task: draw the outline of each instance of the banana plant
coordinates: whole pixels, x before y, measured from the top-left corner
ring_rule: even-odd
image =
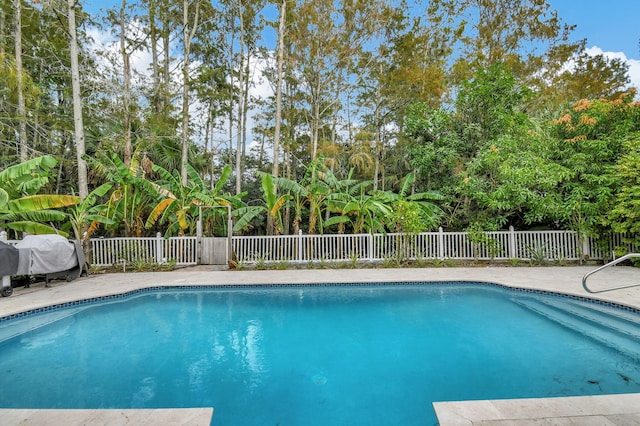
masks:
[[[410,191],[411,186],[415,180],[415,174],[409,173],[402,180],[399,192],[397,193],[390,191],[374,191],[373,194],[380,198],[384,202],[391,206],[393,213],[389,217],[391,225],[395,225],[395,231],[413,233],[427,231],[437,225],[444,212],[434,201],[442,200],[444,197],[440,194],[434,191],[430,191],[411,194]]]
[[[142,235],[144,224],[141,219],[151,200],[149,194],[152,193],[149,186],[150,182],[145,179],[145,173],[141,165],[140,154],[136,152],[133,156],[128,168],[116,152],[107,153],[99,151],[95,157],[84,156],[85,160],[91,165],[94,172],[104,177],[112,186],[104,214],[114,221],[107,227],[114,227],[113,231],[119,232],[118,228],[123,224],[125,236],[138,236]]]
[[[348,223],[352,225],[354,234],[363,232],[372,233],[378,232],[384,234],[386,220],[392,212],[392,208],[382,199],[378,195],[367,194],[367,188],[373,184],[373,181],[365,181],[355,185],[345,192],[337,192],[328,196],[327,204],[331,211],[338,214],[331,217],[324,223],[325,228],[336,224],[339,226],[338,233],[344,233],[344,225]]]
[[[261,182],[261,186],[263,193],[263,205],[258,205],[246,206],[237,210],[242,215],[240,220],[238,220],[234,226],[234,231],[240,231],[247,228],[251,225],[251,221],[262,214],[266,214],[271,220],[272,228],[266,231],[270,234],[279,235],[283,232],[282,221],[282,213],[281,209],[285,206],[288,201],[292,199],[292,195],[288,194],[278,195],[275,183],[275,178],[271,175],[265,173],[261,173],[262,178]]]
[[[288,194],[278,195],[277,190],[271,175],[264,175],[262,178],[262,188],[266,211],[271,220],[270,222],[273,224],[273,229],[268,231],[276,235],[281,234],[283,230],[281,208],[293,197]]]
[[[57,209],[74,205],[80,202],[80,197],[68,195],[42,194],[37,194],[49,181],[50,170],[58,163],[53,157],[48,155],[35,158],[7,168],[0,173],[0,227],[20,232],[27,232],[33,234],[46,234],[57,233],[66,237],[67,233],[57,229],[53,223],[64,221],[68,218],[67,214]]]
[[[303,210],[309,201],[309,192],[307,188],[296,181],[282,177],[273,177],[272,175],[273,182],[280,190],[285,191],[290,197],[290,204],[293,208],[293,227],[294,235],[297,235],[299,232],[303,214]]]
[[[73,229],[76,240],[85,243],[100,224],[110,225],[114,225],[115,221],[107,216],[107,205],[103,204],[97,204],[99,200],[103,197],[112,189],[112,183],[105,183],[91,191],[86,198],[72,208],[69,214],[69,220]]]
[[[155,189],[156,193],[161,199],[153,208],[146,221],[145,228],[152,228],[157,222],[168,225],[166,234],[170,235],[174,234],[183,235],[191,228],[195,227],[197,212],[197,207],[205,204],[197,197],[202,190],[200,186],[194,183],[193,179],[197,174],[190,165],[187,165],[188,174],[191,178],[186,185],[182,185],[182,177],[177,169],[172,173],[160,166],[154,164],[151,169],[162,178],[156,183],[150,182],[151,187]]]

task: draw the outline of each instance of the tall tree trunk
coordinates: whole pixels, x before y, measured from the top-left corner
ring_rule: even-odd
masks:
[[[263,131],[260,138],[260,141],[257,166],[257,167],[259,171],[266,170],[266,168],[264,165],[265,150],[264,150],[266,135]]]
[[[233,104],[235,95],[233,91],[235,86],[235,77],[233,72],[234,66],[235,51],[234,47],[235,39],[235,27],[231,23],[232,30],[230,35],[230,39],[228,44],[229,48],[228,64],[228,69],[232,71],[229,74],[229,87],[231,88],[228,100],[228,157],[226,161],[230,166],[234,164],[234,157],[233,153],[234,141],[233,135],[234,117],[234,111]],[[233,19],[231,19],[232,23]]]
[[[244,85],[242,93],[243,98],[242,107],[243,105],[241,133],[242,137],[242,150],[241,167],[243,174],[246,166],[246,157],[247,135],[247,124],[249,105],[249,96],[250,74],[250,52],[247,47],[247,56],[244,79]]]
[[[275,124],[273,150],[273,156],[272,175],[278,178],[279,170],[279,164],[280,138],[282,114],[282,86],[283,72],[284,50],[285,25],[286,11],[286,0],[282,0],[280,11],[278,31],[277,62],[276,101]],[[285,235],[289,233],[289,219],[290,211],[288,205],[285,209],[284,230]],[[268,219],[267,224],[268,228],[272,228],[273,224]]]
[[[151,49],[152,59],[152,82],[153,86],[152,91],[153,95],[152,102],[152,108],[156,115],[159,115],[161,111],[160,96],[160,77],[158,53],[157,45],[158,41],[156,18],[156,6],[157,4],[155,0],[148,0],[148,7],[149,31],[149,41]]]
[[[123,80],[124,84],[123,91],[123,105],[124,149],[124,163],[128,168],[131,164],[132,152],[131,121],[131,109],[130,105],[131,95],[131,77],[130,56],[127,51],[126,40],[126,17],[125,13],[126,5],[126,0],[122,0],[120,11],[120,28],[121,32],[120,37],[120,46],[123,63]]]
[[[87,197],[88,193],[88,188],[87,165],[83,157],[85,153],[85,139],[83,123],[82,104],[80,84],[77,37],[75,11],[74,7],[76,2],[75,0],[68,0],[68,26],[70,38],[70,55],[72,83],[73,103],[74,125],[75,140],[78,174],[78,184],[79,196],[83,199]]]
[[[5,28],[6,22],[4,9],[0,8],[0,55],[4,57],[5,51],[5,46],[6,42],[5,37]]]
[[[320,86],[321,86],[319,73],[316,78],[314,90],[313,101],[313,116],[312,121],[313,125],[312,130],[312,138],[313,142],[312,155],[312,160],[315,160],[317,157],[318,143],[319,136],[320,118]],[[315,174],[315,168],[314,171]]]
[[[169,105],[170,101],[168,96],[165,92],[169,92],[169,83],[171,80],[170,70],[171,60],[170,50],[171,36],[170,14],[168,9],[169,5],[167,0],[163,0],[162,30],[163,44],[163,50],[164,54],[161,86],[163,89],[160,94],[160,100],[161,108],[164,113],[168,114],[168,111],[165,111]]]
[[[213,128],[212,121],[212,110],[211,103],[207,106],[207,116],[205,124],[204,154],[206,159],[210,153],[211,154],[211,161],[213,156],[213,142],[211,133]],[[209,161],[209,163],[203,167],[202,176],[203,181],[206,181],[206,176],[210,166],[211,189],[214,189],[213,182],[213,162]],[[211,143],[211,150],[209,150],[209,146]]]
[[[22,58],[22,30],[21,15],[22,7],[21,0],[15,0],[14,4],[15,44],[16,81],[16,87],[18,99],[17,117],[18,121],[18,148],[20,161],[23,162],[28,159],[28,147],[26,131],[26,107],[24,95],[23,67]]]
[[[238,102],[237,111],[238,129],[236,139],[236,194],[240,194],[242,189],[242,169],[243,157],[242,136],[243,132],[242,127],[243,122],[244,98],[244,53],[244,30],[243,7],[241,1],[238,4],[238,11],[240,26],[239,32],[240,34],[240,47],[238,71]]]
[[[281,132],[282,110],[282,89],[283,73],[284,51],[285,26],[286,8],[286,4],[287,0],[282,0],[280,11],[278,33],[277,62],[276,100],[275,124],[273,148],[273,158],[272,175],[278,178],[279,170],[280,133]],[[288,228],[288,221],[285,226]]]
[[[183,0],[183,65],[182,69],[183,79],[182,114],[182,145],[181,168],[182,185],[186,187],[188,180],[187,168],[188,160],[189,134],[189,67],[190,45],[198,25],[199,13],[199,2],[196,0],[195,13],[192,28],[189,27],[189,0]]]
[[[380,100],[381,96],[380,91],[380,84],[379,82],[376,89],[377,93],[375,101],[374,121],[375,125],[374,140],[374,164],[373,187],[374,191],[378,189],[379,177],[380,171],[381,133],[380,110]]]

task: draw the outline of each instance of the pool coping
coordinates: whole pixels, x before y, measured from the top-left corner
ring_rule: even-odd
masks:
[[[14,296],[0,299],[0,318],[56,304],[116,295],[151,287],[236,286],[263,284],[308,284],[328,282],[355,283],[388,283],[417,282],[424,283],[450,281],[496,284],[504,287],[566,295],[619,305],[636,310],[640,309],[640,287],[625,288],[595,295],[585,292],[581,285],[581,278],[595,267],[493,267],[459,268],[307,270],[267,271],[223,271],[201,266],[168,272],[118,273],[83,277],[70,283],[53,281],[51,289],[35,284],[29,289],[16,289]],[[584,413],[590,412],[590,407],[602,406],[597,413],[588,414],[590,421],[599,421],[603,424],[640,424],[640,412],[628,413],[628,407],[640,407],[640,394],[577,397],[547,398],[526,400],[439,402],[433,404],[441,426],[478,425],[546,424],[555,419],[563,425],[575,420],[576,424],[582,424]],[[640,282],[640,268],[616,267],[604,274],[597,274],[590,278],[592,288],[619,287]],[[47,418],[42,414],[52,410],[16,410],[32,413],[22,419],[29,424],[30,419]],[[605,410],[606,404],[593,404],[601,397],[609,398],[609,407],[619,407],[618,411]],[[94,420],[103,410],[89,410]],[[112,410],[104,410],[105,415],[113,415]],[[576,409],[561,411],[562,406]],[[141,424],[138,421],[118,424]],[[202,423],[173,423],[189,425]],[[531,411],[530,406],[538,407]]]
[[[603,425],[610,426],[614,425],[627,426],[640,424],[640,393],[627,394],[584,396],[498,400],[435,402],[433,404],[440,426],[466,426],[481,425],[485,426],[534,425]]]

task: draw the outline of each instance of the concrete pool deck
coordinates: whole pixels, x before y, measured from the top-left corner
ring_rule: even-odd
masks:
[[[0,299],[0,317],[67,302],[129,292],[138,289],[157,286],[286,283],[449,281],[489,282],[521,288],[543,290],[580,296],[617,303],[640,309],[640,286],[615,290],[593,295],[583,291],[581,281],[584,274],[596,268],[592,266],[544,267],[497,267],[398,269],[337,269],[245,271],[219,271],[212,267],[198,266],[166,272],[100,274],[81,278],[72,282],[54,281],[48,289],[41,283],[34,284],[29,289],[17,288],[11,297]],[[441,425],[590,425],[640,425],[640,394],[517,400],[451,402],[435,402],[434,406]],[[198,425],[209,424],[214,411],[209,408],[180,410],[0,410],[0,421],[4,424],[28,424],[32,425],[55,424],[153,424]],[[600,272],[589,278],[588,283],[592,290],[640,284],[640,269],[616,266]]]

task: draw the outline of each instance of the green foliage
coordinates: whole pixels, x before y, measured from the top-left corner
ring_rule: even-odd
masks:
[[[483,150],[469,164],[459,188],[460,193],[474,201],[475,205],[472,220],[481,222],[487,229],[500,229],[510,222],[518,221],[528,225],[543,223],[551,218],[555,218],[561,201],[557,189],[569,176],[570,172],[565,167],[552,161],[553,154],[547,141],[540,137],[528,134],[519,138],[509,137],[502,137],[494,141],[488,148]]]
[[[457,123],[467,144],[466,151],[467,157],[472,157],[489,142],[503,135],[517,134],[525,130],[528,123],[528,116],[521,110],[530,93],[529,89],[519,84],[513,75],[511,70],[502,63],[495,63],[488,68],[478,70],[473,79],[464,83],[456,100]]]
[[[82,73],[96,79],[83,87],[91,183],[96,191],[69,211],[76,236],[87,238],[100,223],[112,235],[138,236],[163,231],[167,235],[193,233],[201,211],[205,232],[218,235],[226,229],[225,206],[231,206],[235,231],[248,233],[321,232],[421,232],[441,225],[459,230],[477,222],[483,230],[515,226],[568,227],[595,235],[611,229],[637,232],[637,135],[640,130],[640,109],[633,102],[636,93],[620,93],[627,84],[627,66],[620,61],[585,54],[583,42],[569,43],[569,31],[545,1],[525,2],[430,1],[422,19],[416,19],[406,3],[377,1],[348,3],[323,1],[288,4],[282,125],[280,176],[253,173],[271,169],[265,148],[273,141],[274,100],[245,98],[236,78],[247,75],[230,40],[243,40],[243,53],[255,55],[260,42],[264,3],[200,5],[201,25],[194,29],[191,59],[193,74],[186,76],[205,121],[180,131],[180,122],[174,102],[180,87],[169,82],[170,57],[155,56],[152,78],[129,89],[140,96],[130,97],[120,85],[121,65],[98,69],[83,44],[88,42],[83,25],[91,18],[77,4]],[[17,117],[16,63],[9,52],[0,56],[0,137],[13,142],[17,123],[27,120],[29,152],[51,152],[60,157],[45,156],[6,168],[19,155],[12,142],[0,148],[0,217],[6,228],[34,232],[52,232],[67,216],[59,207],[73,205],[76,185],[76,162],[72,154],[69,62],[66,31],[53,2],[23,4],[24,91],[27,117]],[[237,123],[238,143],[247,129],[242,129],[244,108],[261,108],[257,154],[239,153],[238,170],[232,171],[234,149],[220,149],[220,122]],[[173,9],[151,2],[125,18],[147,22],[149,38],[140,45],[159,47],[180,31]],[[178,173],[182,136],[204,144],[188,143],[188,181],[184,186]],[[244,191],[232,196],[226,193],[232,173],[245,178]],[[119,33],[119,10],[106,10],[105,29]],[[129,119],[134,152],[130,162],[122,160]],[[555,116],[555,109],[581,97],[564,116]],[[267,68],[263,76],[275,83],[275,70]],[[123,48],[132,53],[133,40],[124,39]],[[7,31],[5,45],[12,45],[14,35]],[[12,16],[13,2],[5,5],[6,16]],[[358,121],[347,114],[358,108]],[[125,99],[131,103],[126,112],[122,106]],[[553,124],[544,120],[551,116],[558,118]],[[236,25],[239,12],[244,25]]]
[[[70,210],[69,219],[75,235],[76,240],[81,241],[85,241],[89,239],[92,234],[97,228],[99,224],[114,225],[115,223],[112,219],[106,216],[107,207],[106,204],[98,204],[98,201],[106,195],[112,189],[112,184],[106,183],[91,191],[88,196]]]
[[[106,224],[105,228],[117,235],[132,236],[142,236],[144,228],[144,216],[149,204],[153,201],[155,190],[152,184],[144,178],[145,172],[142,167],[139,152],[134,155],[129,166],[126,165],[116,152],[99,152],[93,157],[86,155],[85,159],[95,175],[103,177],[111,186],[111,191],[105,204],[106,208],[103,215],[112,219],[112,223]]]
[[[396,193],[391,191],[377,192],[381,200],[391,207],[392,211],[389,217],[389,228],[393,227],[396,232],[405,232],[412,233],[425,232],[434,228],[437,226],[441,217],[444,213],[441,208],[433,202],[442,200],[443,196],[436,192],[432,191],[416,193],[412,193],[412,186],[415,181],[415,177],[413,173],[409,173],[401,182],[400,190]]]
[[[611,168],[611,172],[612,176],[615,180],[616,200],[615,204],[607,216],[608,223],[615,232],[640,235],[640,135],[636,135],[635,137],[627,141],[624,146],[624,153],[613,168]]]
[[[542,266],[546,264],[548,260],[547,252],[548,248],[545,246],[528,246],[527,249],[530,259],[530,263],[535,266]]]
[[[480,255],[480,250],[484,248],[492,260],[501,253],[504,249],[499,240],[491,237],[488,233],[484,231],[479,223],[472,223],[466,230],[469,239],[473,246],[474,257],[477,260]]]
[[[58,233],[67,237],[68,234],[46,223],[59,222],[67,220],[67,214],[57,209],[77,204],[81,198],[69,195],[37,194],[48,182],[51,170],[57,163],[52,156],[41,156],[7,168],[0,173],[0,225],[5,228],[20,232],[27,232],[33,234],[43,234]]]

